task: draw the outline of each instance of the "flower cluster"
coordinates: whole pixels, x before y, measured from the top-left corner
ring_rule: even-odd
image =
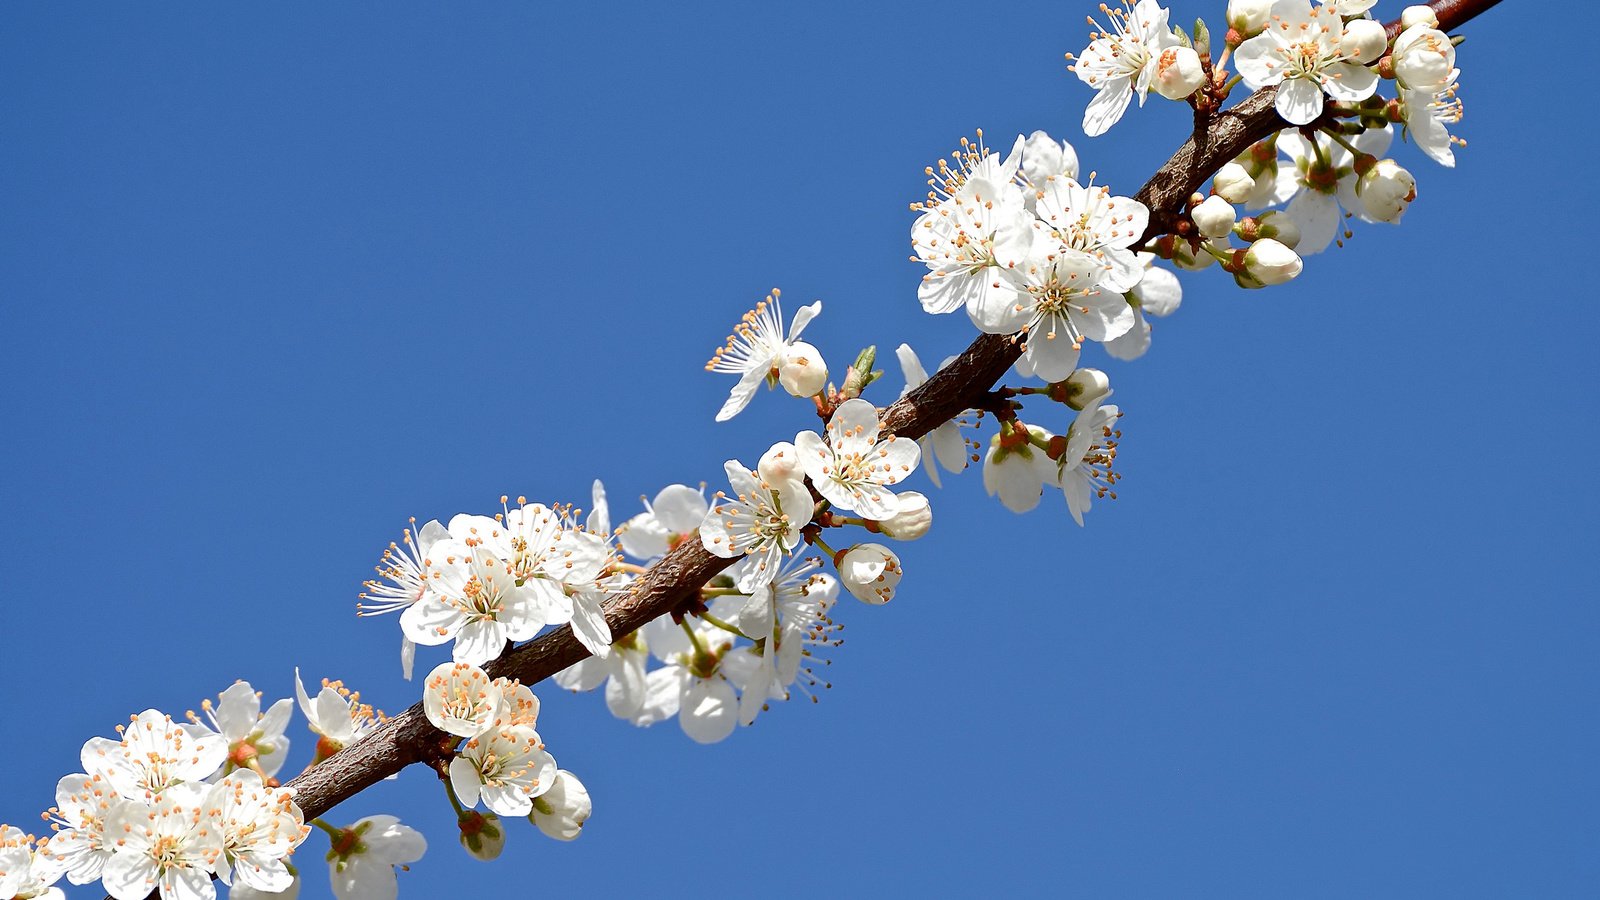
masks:
[[[56,806],[46,813],[56,834],[35,852],[44,862],[27,872],[64,874],[73,885],[99,881],[116,900],[140,900],[157,889],[163,898],[215,898],[213,876],[225,883],[274,894],[290,889],[293,879],[287,860],[309,831],[290,793],[263,771],[259,747],[287,747],[275,722],[248,721],[247,684],[225,696],[217,718],[228,725],[218,732],[196,722],[180,723],[154,709],[133,716],[116,739],[93,738],[85,744],[80,758],[85,771],[63,777],[56,788]],[[44,896],[36,883],[25,896]]]

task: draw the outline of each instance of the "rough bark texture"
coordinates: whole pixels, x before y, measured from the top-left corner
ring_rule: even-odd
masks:
[[[361,741],[289,782],[307,819],[323,815],[339,803],[415,762],[444,760],[457,740],[428,723],[419,702]],[[1134,196],[1152,210],[1146,240],[1169,232],[1190,196],[1220,167],[1257,141],[1288,126],[1273,109],[1275,90],[1269,88],[1214,116],[1205,129],[1190,137]],[[981,335],[951,364],[884,411],[885,432],[916,439],[965,410],[984,406],[993,388],[1020,355],[1021,343],[1011,336]],[[700,587],[733,562],[712,555],[694,540],[676,547],[625,590],[606,600],[606,617],[614,634],[625,634],[693,599]],[[486,667],[491,676],[508,676],[532,686],[584,658],[588,653],[565,626],[513,650]],[[1431,4],[1444,30],[1452,30],[1497,4],[1500,0],[1435,0]],[[1398,21],[1388,24],[1391,35],[1398,30]]]

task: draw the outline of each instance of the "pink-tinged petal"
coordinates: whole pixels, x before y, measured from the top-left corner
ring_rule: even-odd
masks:
[[[1284,81],[1280,84],[1275,100],[1275,107],[1280,115],[1291,124],[1300,125],[1308,124],[1319,116],[1323,108],[1323,93],[1321,87],[1306,78],[1292,78]]]

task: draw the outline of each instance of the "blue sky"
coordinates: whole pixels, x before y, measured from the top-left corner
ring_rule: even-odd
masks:
[[[148,706],[178,714],[243,677],[274,698],[291,695],[293,669],[344,679],[393,712],[418,696],[398,675],[396,622],[353,617],[358,584],[407,519],[493,511],[501,494],[586,502],[591,478],[605,479],[620,519],[665,483],[719,480],[722,465],[812,425],[805,405],[766,393],[732,424],[711,421],[730,383],[700,370],[733,322],[771,287],[826,308],[806,335],[840,369],[861,345],[910,343],[933,362],[972,339],[966,319],[922,314],[906,236],[926,166],[979,126],[994,139],[1042,128],[1075,140],[1086,171],[1128,194],[1183,140],[1188,113],[1159,99],[1092,141],[1076,130],[1089,92],[1065,71],[1061,54],[1083,49],[1087,5],[819,4],[281,4],[265,9],[13,4],[0,39],[0,294],[6,340],[3,509],[7,670],[20,682],[1,699],[0,820],[29,824],[87,740]],[[1124,415],[1121,500],[1097,505],[1080,531],[1057,497],[1019,518],[984,496],[976,471],[934,490],[935,533],[901,549],[908,575],[889,607],[843,606],[846,630],[823,702],[779,708],[717,747],[695,746],[670,724],[643,731],[609,717],[600,699],[542,688],[541,735],[593,791],[597,812],[579,842],[559,845],[521,826],[501,863],[480,865],[459,852],[442,790],[420,770],[354,799],[333,820],[389,811],[427,832],[434,848],[400,883],[404,897],[457,896],[527,884],[557,896],[595,888],[680,896],[759,885],[765,894],[1279,897],[1589,897],[1600,880],[1596,636],[1595,295],[1574,224],[1589,220],[1591,124],[1573,115],[1578,58],[1513,56],[1507,10],[1464,29],[1465,150],[1452,171],[1399,147],[1421,194],[1401,227],[1367,226],[1287,287],[1245,294],[1214,270],[1185,278],[1186,302],[1136,363],[1106,361]],[[302,853],[309,898],[329,896],[316,835]],[[1176,3],[1175,21],[1222,17],[1218,3]]]

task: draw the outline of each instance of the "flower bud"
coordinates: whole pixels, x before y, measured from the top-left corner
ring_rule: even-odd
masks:
[[[1198,54],[1190,47],[1173,47],[1163,51],[1158,61],[1152,85],[1157,93],[1170,100],[1178,101],[1187,98],[1205,83],[1206,77]]]
[[[1089,367],[1082,367],[1075,370],[1065,383],[1068,389],[1066,403],[1070,408],[1080,411],[1088,404],[1102,398],[1110,393],[1109,379],[1103,371]]]
[[[1058,142],[1041,129],[1030,134],[1024,143],[1021,166],[1022,172],[1033,186],[1042,187],[1050,177],[1063,177],[1076,179],[1079,172],[1079,161],[1073,146],[1065,140]]]
[[[896,496],[899,505],[895,515],[890,518],[877,521],[880,532],[894,539],[908,541],[919,539],[927,533],[931,525],[931,507],[925,495],[915,491],[903,491]]]
[[[1388,47],[1388,38],[1383,25],[1372,19],[1355,19],[1345,24],[1343,36],[1339,47],[1352,61],[1364,64],[1372,62],[1382,56]]]
[[[775,443],[763,454],[758,463],[757,471],[761,480],[768,485],[777,485],[786,481],[803,479],[804,474],[800,464],[798,451],[794,444],[784,441]]]
[[[1226,11],[1226,19],[1230,28],[1238,32],[1241,37],[1248,38],[1261,32],[1270,18],[1272,0],[1229,0]]]
[[[1455,65],[1455,49],[1446,33],[1430,27],[1418,26],[1403,32],[1396,40],[1392,60],[1395,75],[1405,87],[1413,89],[1441,88],[1447,81]]]
[[[1180,240],[1173,245],[1173,265],[1190,272],[1198,272],[1217,260],[1204,250],[1196,251],[1194,247],[1189,247],[1187,240]]]
[[[1418,24],[1422,24],[1430,28],[1437,28],[1439,23],[1436,14],[1430,6],[1424,5],[1414,5],[1404,8],[1401,17],[1401,24],[1402,30],[1408,29]]]
[[[566,770],[558,770],[550,789],[543,794],[533,799],[533,811],[528,815],[529,820],[548,836],[558,840],[569,841],[578,838],[584,823],[592,813],[592,803],[586,789],[576,777]]]
[[[459,839],[462,846],[472,857],[484,861],[491,861],[500,856],[505,844],[504,831],[499,819],[494,813],[481,813],[474,810],[466,810],[458,815]]]
[[[864,543],[856,545],[843,553],[836,562],[842,584],[848,591],[858,599],[868,604],[879,605],[891,600],[902,573],[899,559],[887,546],[875,543]]]
[[[1229,162],[1222,167],[1213,178],[1213,189],[1215,194],[1231,204],[1244,203],[1255,191],[1255,180],[1243,166],[1235,162]]]
[[[1286,283],[1299,275],[1303,266],[1301,258],[1291,249],[1274,239],[1264,238],[1253,243],[1244,256],[1244,275],[1263,286],[1268,286]]]
[[[796,341],[787,346],[778,365],[779,381],[787,392],[796,397],[811,397],[820,392],[827,382],[828,370],[820,351],[806,342]]]
[[[1300,227],[1283,210],[1270,210],[1257,217],[1257,239],[1266,238],[1274,239],[1291,250],[1297,247],[1301,239]]]
[[[1411,173],[1391,159],[1386,158],[1379,161],[1361,177],[1357,184],[1357,193],[1370,217],[1380,222],[1399,223],[1408,205],[1416,197],[1415,180]]]
[[[1208,238],[1217,238],[1224,237],[1232,231],[1237,217],[1233,206],[1229,201],[1218,195],[1211,195],[1191,211],[1191,217],[1202,234]]]

